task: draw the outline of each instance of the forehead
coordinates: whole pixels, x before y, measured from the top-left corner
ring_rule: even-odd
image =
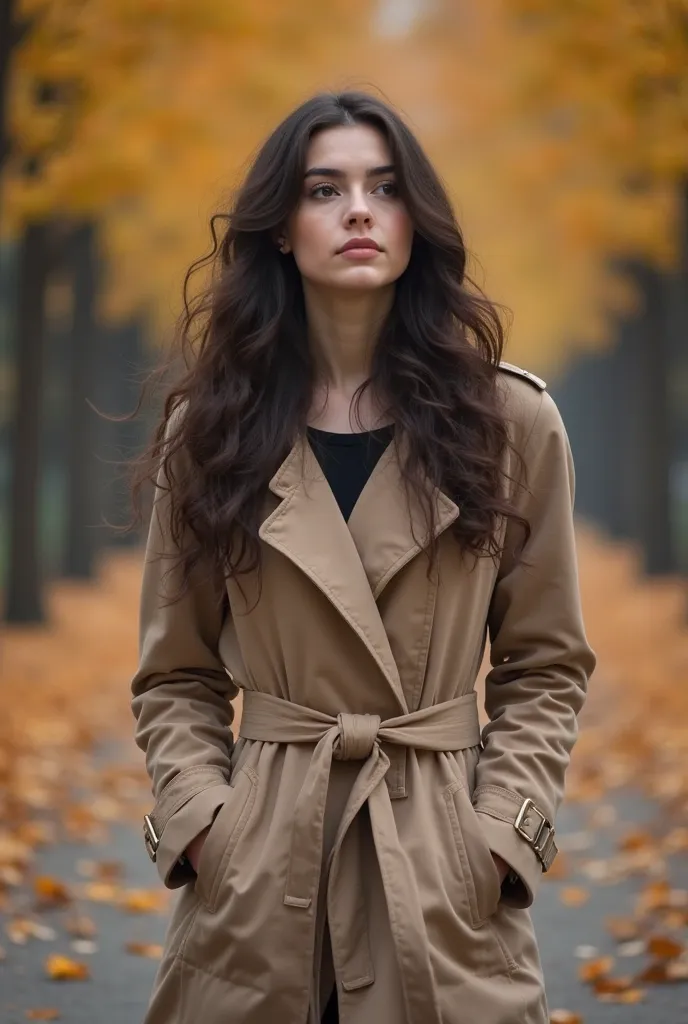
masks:
[[[379,130],[369,125],[361,124],[348,126],[339,126],[322,130],[311,140],[307,153],[307,165],[335,168],[352,172],[375,166],[391,163],[391,153],[386,140]]]

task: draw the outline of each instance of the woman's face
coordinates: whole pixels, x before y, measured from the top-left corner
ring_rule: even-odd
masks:
[[[304,281],[318,288],[366,291],[390,285],[405,271],[410,258],[414,228],[404,204],[397,194],[396,179],[389,148],[382,134],[370,126],[362,124],[323,130],[312,139],[308,152],[300,200],[282,233],[286,243],[282,250],[292,252]]]

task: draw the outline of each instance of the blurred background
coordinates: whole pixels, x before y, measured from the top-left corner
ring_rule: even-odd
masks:
[[[253,152],[278,120],[315,90],[371,89],[402,110],[449,187],[469,249],[473,279],[510,312],[507,358],[546,378],[567,424],[576,462],[581,582],[588,629],[599,658],[573,761],[560,830],[563,850],[536,909],[555,1021],[688,1021],[688,868],[688,281],[688,0],[297,0],[0,0],[0,586],[3,712],[0,718],[0,910],[6,934],[0,1020],[60,1019],[91,1021],[94,993],[114,1008],[106,1022],[141,1018],[161,939],[166,905],[133,827],[148,806],[146,783],[129,737],[128,679],[135,666],[141,536],[120,537],[106,525],[128,519],[125,465],[147,438],[155,409],[123,423],[104,420],[92,406],[118,417],[135,409],[140,382],[172,340],[186,268],[211,247],[208,218],[226,205]],[[81,988],[54,986],[59,977],[90,982]],[[132,915],[127,939],[115,915]]]

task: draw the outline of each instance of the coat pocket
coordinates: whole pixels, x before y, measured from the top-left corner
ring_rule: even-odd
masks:
[[[230,793],[215,818],[205,840],[200,855],[194,889],[199,898],[209,911],[214,912],[216,908],[222,880],[226,872],[229,860],[249,820],[254,805],[258,778],[254,768],[243,766],[237,769],[230,785]]]
[[[497,910],[501,896],[501,885],[498,871],[467,791],[461,781],[457,780],[448,785],[444,791],[444,796],[466,894],[471,923],[474,928],[480,928]]]

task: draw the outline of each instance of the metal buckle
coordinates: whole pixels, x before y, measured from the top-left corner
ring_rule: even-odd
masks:
[[[160,841],[149,815],[144,815],[143,823],[144,839],[145,846],[151,861],[156,862],[157,851]]]
[[[543,866],[545,873],[551,866],[558,851],[554,841],[555,830],[552,824],[537,807],[531,798],[525,798],[514,823],[514,828],[533,848]],[[542,820],[534,836],[529,835],[523,827],[523,823],[530,811],[535,812]],[[541,840],[544,830],[548,830],[546,836]]]

